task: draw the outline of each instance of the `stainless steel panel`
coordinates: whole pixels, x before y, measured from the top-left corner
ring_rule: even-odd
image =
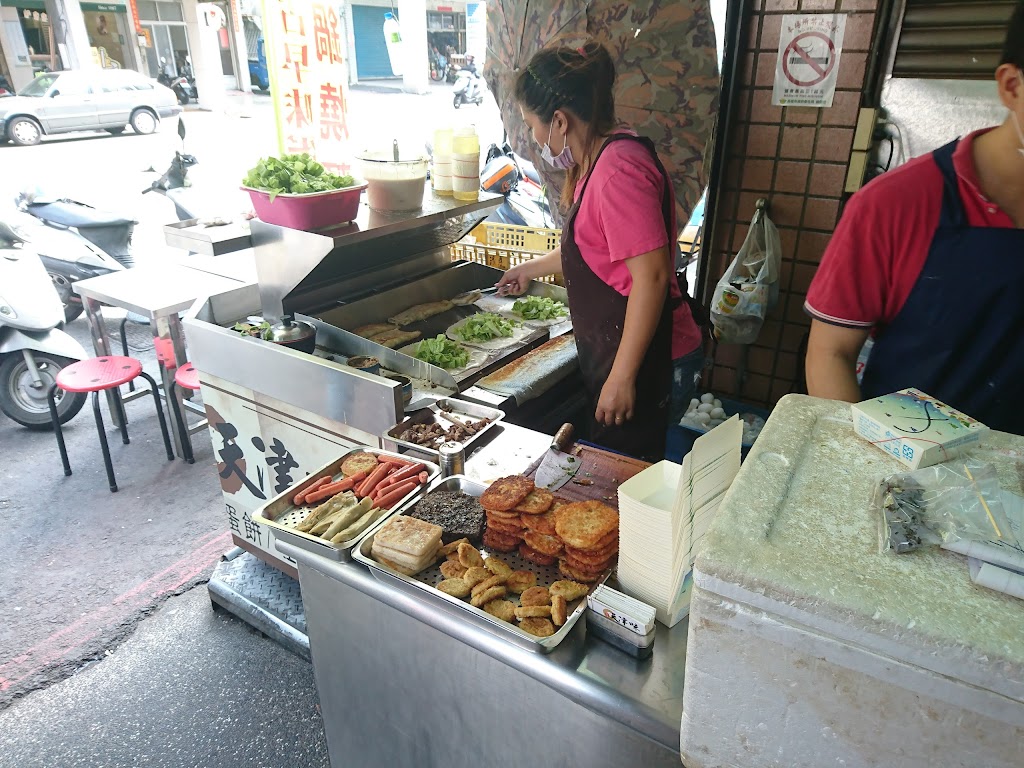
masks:
[[[503,411],[463,400],[448,398],[441,398],[431,405],[415,412],[387,432],[384,436],[397,445],[439,461],[439,452],[437,448],[418,444],[400,439],[400,435],[412,426],[420,424],[438,424],[446,429],[457,423],[464,423],[467,418],[474,421],[488,419],[489,423],[469,439],[461,442],[468,452],[473,445],[505,416]],[[465,418],[452,420],[450,413]]]
[[[680,766],[678,750],[686,653],[687,621],[671,629],[658,625],[653,658],[640,662],[587,635],[584,621],[577,624],[569,638],[549,655],[538,655],[501,641],[467,621],[450,606],[428,604],[377,580],[355,563],[331,564],[283,543],[282,550],[298,560],[314,666],[331,756],[336,766],[476,766],[484,763],[502,768],[523,765],[525,754],[533,764],[548,766]],[[539,745],[565,744],[563,753]],[[458,725],[458,738],[452,738],[453,723]],[[510,727],[509,712],[515,712],[514,727]],[[529,749],[522,739],[529,732]]]
[[[567,637],[586,609],[586,598],[576,601],[565,623],[550,637],[540,638],[526,633],[513,624],[500,620],[462,599],[445,594],[434,588],[440,576],[435,567],[429,568],[410,578],[376,561],[371,554],[374,537],[387,520],[384,519],[362,539],[352,553],[353,559],[369,567],[373,575],[414,596],[427,601],[450,605],[464,612],[467,620],[492,634],[524,649],[538,653],[550,653]],[[537,584],[543,587],[563,578],[555,566],[538,566],[512,553],[493,553],[516,570],[528,570],[538,575]],[[479,498],[487,487],[461,475],[455,475],[441,480],[428,490],[428,494],[435,490],[456,490]],[[419,498],[407,502],[397,508],[392,516],[407,512]],[[591,591],[607,580],[610,571],[591,586]]]
[[[165,242],[170,246],[209,256],[217,256],[253,247],[249,222],[234,222],[221,226],[206,227],[201,224],[199,218],[164,225]]]
[[[351,550],[366,535],[379,526],[381,521],[391,516],[388,512],[379,520],[373,523],[351,540],[336,545],[317,537],[294,529],[294,525],[281,520],[301,510],[291,501],[295,495],[308,487],[316,480],[330,474],[333,482],[343,478],[338,466],[353,453],[369,452],[378,455],[402,457],[399,453],[368,447],[357,447],[332,460],[298,483],[257,509],[253,516],[258,517],[274,528],[276,537],[312,553],[336,561],[351,561]],[[394,506],[395,510],[418,498],[440,472],[439,465],[424,461],[428,475],[427,483],[420,485],[404,497]],[[307,508],[300,514],[303,518],[312,508]]]
[[[196,315],[213,314],[205,309],[191,314],[184,322],[192,362],[199,370],[243,387],[247,387],[298,408],[350,426],[372,435],[379,435],[395,424],[403,412],[401,388],[397,382],[356,370],[345,365],[250,337],[245,337],[227,328],[199,319]]]
[[[276,323],[282,315],[313,309],[312,296],[319,295],[322,302],[324,293],[316,290],[328,285],[335,294],[332,298],[342,301],[352,281],[367,273],[389,271],[419,255],[428,254],[422,269],[438,264],[439,250],[461,238],[501,202],[500,196],[483,193],[477,202],[464,203],[426,192],[423,209],[417,212],[389,214],[373,211],[363,202],[355,222],[334,229],[317,232],[306,232],[253,221],[251,227],[259,278],[262,310],[265,318]],[[378,285],[382,280],[375,276],[374,280]]]

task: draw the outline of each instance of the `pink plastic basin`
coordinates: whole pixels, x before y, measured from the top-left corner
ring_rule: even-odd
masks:
[[[367,185],[363,183],[355,186],[326,192],[303,194],[278,194],[271,203],[269,192],[242,186],[249,194],[257,216],[264,222],[301,230],[317,230],[329,228],[352,221],[356,218],[361,195]]]

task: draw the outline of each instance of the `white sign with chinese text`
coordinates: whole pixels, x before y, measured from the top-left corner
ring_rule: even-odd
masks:
[[[309,153],[330,171],[344,175],[351,170],[351,158],[346,145],[349,138],[347,122],[347,72],[340,21],[336,5],[328,1],[310,0],[264,0],[265,43],[278,138],[279,151],[283,154]]]
[[[847,14],[788,14],[783,16],[774,82],[772,105],[784,106],[832,107],[840,61]]]
[[[355,447],[354,442],[319,426],[315,415],[297,411],[289,405],[204,373],[202,392],[230,532],[237,539],[276,558],[294,565],[294,560],[277,550],[273,529],[261,522],[254,514],[257,509],[301,480]]]

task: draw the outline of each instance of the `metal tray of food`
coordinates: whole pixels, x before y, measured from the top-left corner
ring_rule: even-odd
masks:
[[[304,491],[322,477],[330,475],[333,482],[343,477],[340,468],[341,463],[354,454],[364,452],[371,453],[376,456],[391,456],[407,462],[411,460],[394,452],[365,447],[358,447],[333,460],[256,510],[255,515],[264,523],[273,528],[275,536],[302,549],[335,561],[351,561],[352,550],[359,540],[376,526],[372,523],[349,540],[335,544],[306,532],[299,531],[294,529],[320,502],[309,505],[295,505],[292,500],[300,491]],[[397,510],[420,495],[440,473],[439,465],[427,461],[421,461],[425,466],[425,470],[428,474],[427,481],[411,491],[393,506],[391,510]],[[378,523],[390,517],[392,513],[387,511]]]
[[[402,447],[436,459],[439,457],[438,446],[447,439],[458,439],[467,449],[498,422],[504,418],[505,413],[498,409],[470,402],[452,398],[443,398],[436,401],[433,405],[411,412],[407,418],[387,431],[383,437]],[[401,435],[410,429],[422,425],[427,426],[434,425],[446,432],[458,426],[479,421],[485,419],[489,421],[473,434],[462,439],[438,437],[430,446],[402,439]]]
[[[440,571],[441,560],[412,577],[402,574],[375,560],[371,553],[374,537],[379,529],[394,516],[407,513],[420,498],[408,500],[372,526],[353,551],[353,559],[367,566],[379,581],[390,584],[416,598],[452,605],[458,610],[464,611],[468,620],[488,632],[529,651],[540,653],[550,653],[565,639],[587,608],[586,595],[569,604],[566,622],[553,635],[543,638],[526,633],[514,624],[503,621],[479,608],[472,606],[467,600],[453,597],[434,588],[444,577]],[[492,556],[500,558],[514,570],[526,570],[535,574],[537,586],[549,587],[554,581],[565,580],[556,566],[539,566],[521,557],[516,553],[496,553]],[[461,475],[454,475],[436,481],[426,493],[438,490],[455,490],[479,498],[488,487]],[[611,575],[610,569],[596,582],[590,585],[590,593]],[[492,555],[486,547],[478,547],[485,558]],[[504,599],[513,599],[514,595],[507,595]]]

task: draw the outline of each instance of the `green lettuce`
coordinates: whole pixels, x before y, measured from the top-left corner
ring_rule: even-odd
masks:
[[[300,155],[284,155],[279,158],[261,158],[257,165],[249,171],[243,180],[244,186],[269,192],[271,203],[279,193],[308,194],[337,190],[356,185],[353,176],[339,176],[329,172],[309,155],[305,153]]]

